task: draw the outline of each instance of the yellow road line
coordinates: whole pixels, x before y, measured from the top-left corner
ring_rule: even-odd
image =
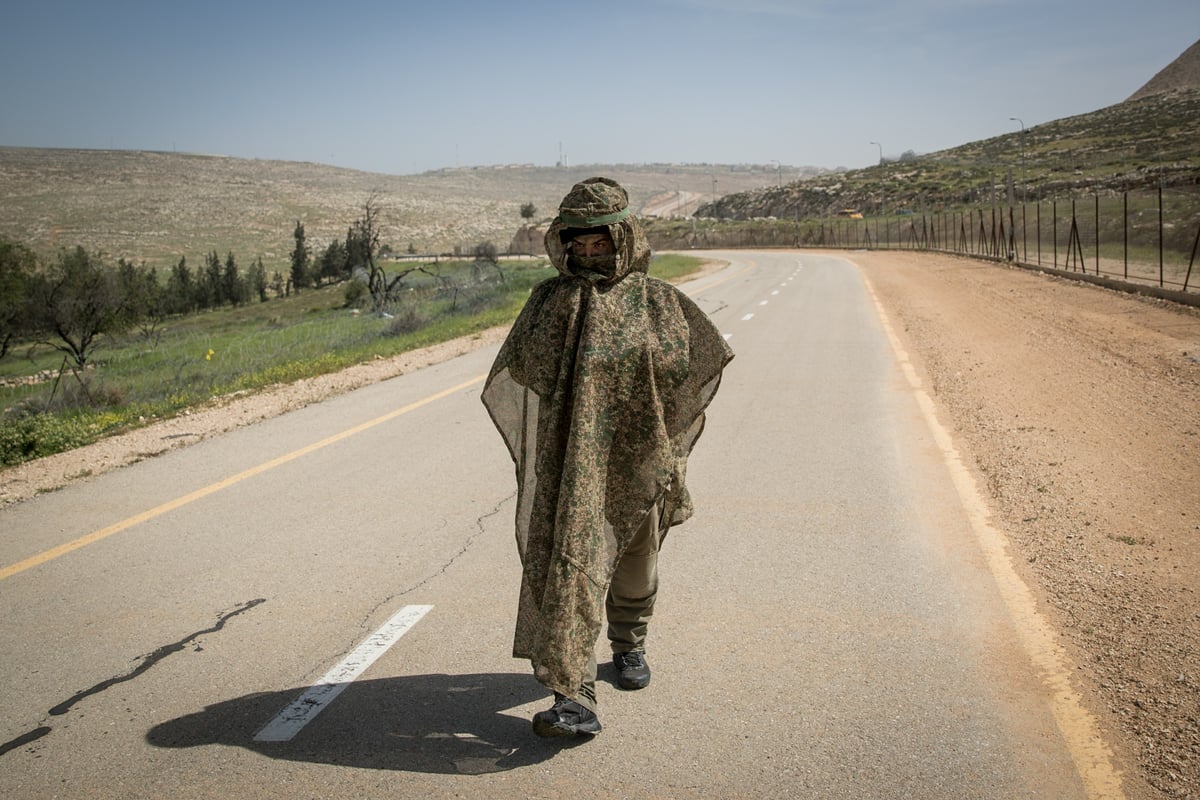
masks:
[[[255,476],[352,436],[483,381],[487,376],[481,375],[454,387],[445,390],[317,442],[244,471],[79,538],[0,569],[0,580],[3,580],[184,506]],[[708,290],[737,276],[750,267],[746,267],[692,291],[696,293]]]
[[[1073,671],[1070,658],[1058,642],[1054,630],[1038,610],[1033,594],[1014,568],[1006,535],[991,524],[989,508],[973,476],[964,464],[950,435],[937,418],[934,403],[925,390],[869,279],[861,276],[874,303],[882,326],[943,458],[1021,643],[1050,693],[1049,702],[1050,709],[1090,800],[1125,800],[1120,772],[1113,767],[1111,751],[1103,739],[1095,718],[1084,706],[1069,677]]]
[[[260,474],[309,454],[463,390],[484,380],[486,376],[480,375],[456,386],[449,388],[311,444],[253,467],[94,532],[11,565],[0,570],[0,580],[3,580],[184,506]]]

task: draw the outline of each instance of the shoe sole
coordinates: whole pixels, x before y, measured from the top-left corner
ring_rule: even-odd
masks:
[[[625,690],[633,691],[645,688],[649,685],[650,681],[649,676],[643,682],[637,681],[629,681],[619,678],[617,682],[618,687]]]
[[[560,738],[576,736],[593,736],[601,731],[598,721],[593,729],[591,726],[567,725],[559,723],[548,723],[534,718],[532,727],[535,734],[543,738]]]

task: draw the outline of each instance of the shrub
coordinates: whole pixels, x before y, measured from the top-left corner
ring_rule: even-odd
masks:
[[[459,293],[456,299],[455,312],[464,315],[471,315],[490,310],[507,302],[507,292],[504,287],[492,284],[478,284]]]
[[[393,317],[383,331],[383,335],[387,337],[401,336],[414,333],[420,330],[429,323],[429,318],[426,313],[415,307],[407,306],[395,310]]]
[[[56,391],[46,404],[46,411],[55,413],[70,412],[78,410],[121,406],[127,401],[123,390],[97,379],[93,375],[85,373],[74,375],[64,375]]]
[[[69,450],[89,443],[96,438],[90,426],[77,417],[51,416],[40,414],[31,414],[24,416],[7,415],[0,424],[0,464],[8,466]]]
[[[345,306],[348,308],[360,308],[365,307],[369,299],[369,291],[365,282],[356,278],[348,282],[344,289]]]

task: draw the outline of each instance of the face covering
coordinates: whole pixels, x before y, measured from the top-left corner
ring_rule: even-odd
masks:
[[[572,254],[567,257],[567,264],[573,274],[592,279],[593,275],[600,279],[614,277],[616,269],[616,254],[593,256],[577,256]]]

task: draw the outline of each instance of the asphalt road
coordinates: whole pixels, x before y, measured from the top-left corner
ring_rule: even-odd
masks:
[[[591,741],[545,742],[531,735],[529,716],[548,705],[548,695],[509,654],[519,571],[512,537],[513,467],[478,398],[493,347],[133,465],[0,510],[0,569],[25,564],[0,580],[0,796],[7,798],[744,797],[863,798],[1067,798],[1107,796],[1090,785],[1056,703],[1053,677],[1032,657],[943,455],[859,272],[844,258],[781,252],[725,254],[732,266],[686,287],[729,338],[735,353],[689,468],[697,516],[668,536],[661,562],[662,588],[647,650],[654,680],[644,692],[620,692],[604,668],[599,689],[603,733]]]

